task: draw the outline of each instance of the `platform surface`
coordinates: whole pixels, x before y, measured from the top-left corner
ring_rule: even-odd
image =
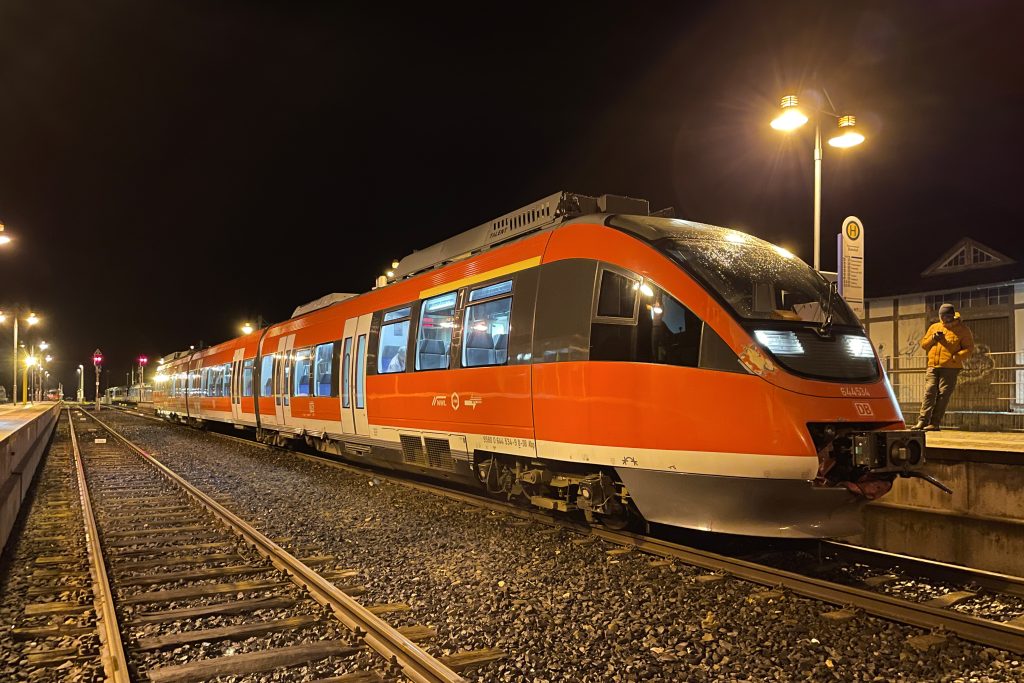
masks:
[[[978,432],[947,430],[942,431],[926,433],[926,445],[930,448],[936,448],[1017,453],[1024,453],[1024,432]]]
[[[41,415],[54,407],[55,402],[41,402],[32,404],[0,404],[0,441],[4,440]]]

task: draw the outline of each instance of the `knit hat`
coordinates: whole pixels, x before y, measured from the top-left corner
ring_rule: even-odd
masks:
[[[951,315],[955,313],[955,309],[953,305],[949,303],[943,303],[939,308],[938,312],[940,316],[948,314]]]

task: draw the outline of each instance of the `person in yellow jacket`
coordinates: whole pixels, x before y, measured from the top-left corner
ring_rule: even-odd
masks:
[[[944,303],[939,308],[939,322],[931,325],[919,343],[927,353],[926,388],[920,411],[918,422],[912,429],[923,429],[927,431],[938,431],[964,362],[974,349],[973,334],[966,324],[961,321],[952,304]]]

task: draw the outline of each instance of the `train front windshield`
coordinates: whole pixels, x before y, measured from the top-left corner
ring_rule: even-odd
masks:
[[[829,283],[810,267],[785,249],[735,230],[674,219],[647,218],[645,222],[662,236],[654,242],[656,247],[669,253],[686,266],[724,299],[740,317],[749,320],[823,322],[829,305]],[[837,325],[859,326],[859,321],[839,295],[833,295],[831,303],[832,322]]]
[[[852,310],[838,294],[830,294],[830,285],[821,275],[785,249],[736,230],[675,219],[623,217],[615,216],[610,224],[627,229],[645,238],[654,246],[675,260],[734,311],[756,340],[788,370],[808,378],[849,382],[873,382],[879,378],[879,368],[872,345]],[[834,334],[823,336],[816,330],[826,319],[830,311]]]

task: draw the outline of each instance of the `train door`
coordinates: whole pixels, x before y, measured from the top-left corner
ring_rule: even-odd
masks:
[[[274,386],[276,419],[279,426],[287,425],[291,421],[290,396],[291,364],[295,334],[279,337],[274,367],[275,377]]]
[[[187,374],[186,415],[190,418],[198,418],[200,414],[201,381],[202,373],[202,360],[197,360],[189,362]]]
[[[242,370],[244,350],[241,348],[234,351],[233,358],[231,365],[232,369],[230,392],[231,398],[231,404],[232,422],[236,424],[240,423],[241,419],[241,401],[243,374]]]
[[[372,314],[367,314],[345,321],[341,353],[342,365],[341,375],[342,425],[344,434],[359,435],[368,435],[368,419],[366,413],[366,363],[368,336]]]

